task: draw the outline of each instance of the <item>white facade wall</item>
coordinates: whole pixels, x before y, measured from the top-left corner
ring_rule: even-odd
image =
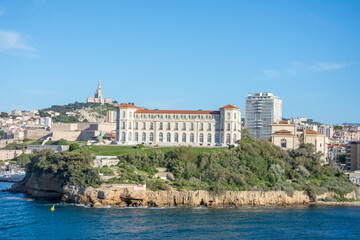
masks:
[[[254,94],[249,94],[245,102],[245,126],[248,130],[250,135],[254,138],[262,138],[267,139],[271,137],[271,124],[278,121],[282,120],[282,100],[275,96],[271,93],[258,93]]]
[[[236,144],[236,141],[241,139],[241,111],[237,108],[223,108],[218,111],[203,111],[202,113],[199,111],[165,111],[167,112],[152,110],[140,110],[135,107],[118,107],[117,122],[117,132],[116,137],[118,144],[125,145],[134,145],[138,144],[168,146],[184,145],[199,146],[226,146],[232,144]]]

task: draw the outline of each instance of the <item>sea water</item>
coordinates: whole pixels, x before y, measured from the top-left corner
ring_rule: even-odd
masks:
[[[0,239],[160,239],[164,238],[175,239],[360,239],[360,207],[320,206],[285,207],[271,206],[265,207],[223,208],[105,208],[89,208],[84,206],[72,204],[55,204],[55,211],[49,210],[54,203],[43,201],[34,201],[27,198],[22,194],[13,194],[6,192],[0,192]],[[0,191],[10,187],[11,183],[0,183]]]

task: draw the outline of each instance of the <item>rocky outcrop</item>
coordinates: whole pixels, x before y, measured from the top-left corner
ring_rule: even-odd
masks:
[[[22,183],[14,184],[9,191],[12,192],[21,192],[26,194],[30,197],[37,199],[60,200],[64,194],[64,190],[62,186],[64,183],[52,174],[43,174],[39,175],[33,174],[28,177]]]
[[[103,185],[99,188],[91,188],[81,189],[73,186],[64,188],[64,193],[62,201],[68,203],[77,203],[96,207],[113,206],[149,206],[153,207],[174,206],[194,207],[196,206],[215,207],[226,206],[224,207],[237,206],[251,206],[280,205],[305,204],[310,203],[310,198],[305,192],[295,191],[291,197],[285,191],[268,191],[264,192],[256,191],[228,191],[222,195],[218,195],[210,192],[201,190],[197,191],[154,191],[134,190],[132,185],[123,185],[115,184],[111,185],[107,185]]]

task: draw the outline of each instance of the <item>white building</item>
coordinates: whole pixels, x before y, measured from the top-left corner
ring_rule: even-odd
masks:
[[[323,124],[324,125],[320,125],[318,128],[318,132],[325,134],[327,138],[332,138],[333,136],[333,127],[329,125]]]
[[[265,93],[248,94],[245,104],[245,126],[248,130],[250,135],[254,138],[262,138],[267,139],[271,137],[271,124],[278,121],[282,120],[282,100],[270,93],[265,92]]]
[[[234,105],[227,105],[219,109],[219,111],[189,110],[148,110],[129,104],[123,104],[118,106],[117,117],[116,140],[118,144],[125,145],[134,145],[138,144],[168,146],[186,145],[197,146],[226,146],[236,144],[237,140],[241,139],[241,110]]]
[[[108,98],[103,98],[102,91],[101,80],[99,80],[99,83],[96,91],[94,95],[94,97],[88,97],[87,99],[87,103],[100,103],[102,104],[107,103],[112,104],[112,101],[110,97]]]

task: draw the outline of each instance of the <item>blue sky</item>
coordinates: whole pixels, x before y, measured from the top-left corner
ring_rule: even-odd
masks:
[[[38,109],[57,104],[61,105],[77,101],[84,102],[87,97],[94,94],[99,78],[103,83],[103,94],[120,102],[133,102],[138,106],[163,109],[216,109],[227,104],[237,104],[244,113],[244,102],[248,93],[269,91],[283,99],[283,117],[302,116],[326,123],[360,122],[359,92],[360,82],[360,1],[333,1],[329,0],[307,1],[220,1],[202,0],[132,1],[90,1],[0,0],[0,111],[9,111],[13,109]]]

